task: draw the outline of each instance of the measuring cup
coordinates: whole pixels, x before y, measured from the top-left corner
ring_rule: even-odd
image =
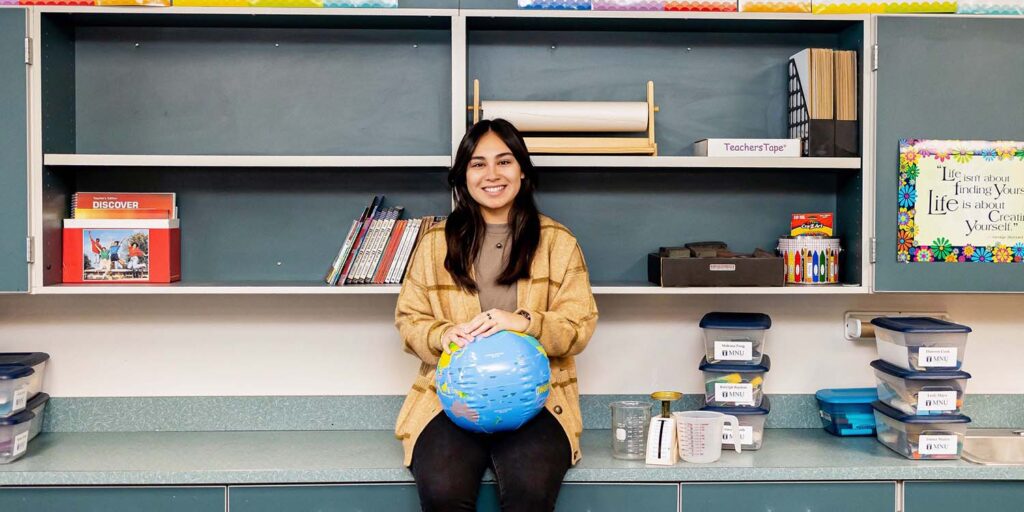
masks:
[[[610,404],[612,419],[612,437],[613,457],[621,459],[644,459],[647,434],[651,416],[651,406],[650,402],[630,401],[618,401]]]
[[[728,422],[731,426],[734,432],[738,432],[738,419],[734,416],[711,411],[687,411],[673,413],[677,426],[680,456],[685,462],[702,463],[708,463],[717,461],[721,455],[723,440],[722,430],[724,424]],[[741,441],[738,436],[733,436],[732,443],[737,453],[741,453]]]

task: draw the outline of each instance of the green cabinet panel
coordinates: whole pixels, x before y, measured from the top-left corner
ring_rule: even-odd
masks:
[[[1020,510],[1024,501],[1024,483],[1009,481],[980,481],[978,482],[906,482],[904,492],[904,512],[962,512],[975,510],[983,506],[984,510],[1003,511]]]
[[[883,291],[1024,291],[1024,264],[993,264],[897,263],[898,206],[897,202],[899,140],[913,138],[967,140],[1024,140],[1024,103],[1019,98],[1024,85],[1024,36],[1024,18],[900,17],[880,16],[877,21],[878,64],[877,81],[876,184],[876,229],[877,247],[875,289]],[[919,194],[917,212],[920,217],[928,199],[922,201]]]
[[[129,488],[83,487],[79,488],[0,488],[0,510],[7,512],[224,512],[226,508],[225,487],[147,487]]]
[[[875,483],[770,483],[748,484],[682,484],[682,512],[895,512],[895,482],[879,482]]]
[[[26,35],[26,10],[20,8],[8,9],[0,9],[0,292],[22,292],[28,290],[28,266],[26,262],[26,246],[28,205],[27,112],[27,69],[24,56],[24,39]]]

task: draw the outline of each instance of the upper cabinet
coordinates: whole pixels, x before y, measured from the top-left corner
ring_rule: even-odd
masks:
[[[944,187],[934,186],[932,177],[926,186],[917,187],[918,172],[927,172],[923,165],[901,178],[900,139],[1024,141],[1024,36],[1024,18],[908,16],[878,16],[876,31],[877,40],[875,166],[876,192],[875,234],[877,241],[875,284],[876,291],[1024,292],[1024,263],[937,263],[900,261],[900,226],[917,230],[917,243],[929,249],[922,259],[933,259],[941,252],[943,259],[963,241],[968,227],[962,211],[938,231],[934,220],[944,204],[957,208],[967,201],[986,214],[997,209],[992,203],[1005,202],[1003,214],[1021,213],[1021,199],[988,197],[965,189],[975,185],[991,188],[998,177],[976,183],[962,178],[961,196],[943,195]],[[931,213],[928,229],[910,227],[910,217],[897,218],[912,211],[918,220]],[[1014,257],[1014,240],[1007,239],[1001,258]],[[908,188],[901,213],[900,194],[901,180]],[[1024,176],[1011,178],[1007,185],[1012,188],[1024,180]],[[915,259],[904,241],[905,259]],[[991,160],[1012,160],[1005,155],[993,154]],[[911,159],[935,158],[915,153]],[[1001,224],[999,212],[990,223]],[[1016,154],[1011,159],[1020,163],[1024,156]],[[952,233],[941,241],[936,233]],[[1024,222],[1013,230],[1024,232]],[[973,157],[986,160],[985,153]],[[956,163],[955,155],[950,155],[950,163]]]
[[[28,290],[29,277],[26,254],[28,227],[28,192],[27,71],[25,49],[27,22],[26,10],[21,8],[0,8],[0,292],[24,292]]]

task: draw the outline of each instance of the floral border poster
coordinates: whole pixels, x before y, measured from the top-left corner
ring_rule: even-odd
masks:
[[[906,139],[900,141],[899,173],[897,258],[899,262],[994,263],[1024,262],[1024,142]]]

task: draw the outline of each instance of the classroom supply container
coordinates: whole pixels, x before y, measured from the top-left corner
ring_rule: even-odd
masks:
[[[26,453],[29,436],[29,431],[31,423],[34,418],[34,414],[29,411],[23,411],[7,418],[0,418],[0,464],[6,464],[16,460]]]
[[[929,317],[879,317],[870,321],[875,327],[876,346],[880,358],[890,363],[903,368],[916,371],[955,370],[960,369],[970,328],[966,326]]]
[[[612,419],[612,435],[613,457],[621,459],[644,459],[646,455],[645,449],[646,445],[647,431],[650,423],[652,403],[648,402],[634,401],[617,401],[610,404]]]
[[[786,284],[819,285],[835,284],[839,283],[839,255],[841,251],[840,240],[836,238],[830,238],[818,236],[788,236],[779,239],[777,249],[784,259],[786,280]]]
[[[31,379],[35,372],[31,367],[22,365],[0,365],[0,418],[10,417],[24,410],[28,399],[28,392]]]
[[[47,393],[39,393],[27,402],[25,410],[32,412],[35,415],[31,422],[28,440],[30,441],[38,435],[42,428],[43,424],[45,407],[50,397]]]
[[[824,429],[831,434],[839,436],[858,436],[875,435],[875,426],[874,413],[871,403],[879,399],[877,388],[838,388],[818,390],[815,395],[819,408],[819,413]]]
[[[964,371],[955,370],[920,372],[916,372],[904,369],[880,360],[871,362],[876,377],[879,400],[884,403],[906,414],[921,415],[937,415],[960,414],[967,381],[972,376]]]
[[[707,362],[714,364],[725,362],[740,364],[757,365],[761,363],[766,332],[771,326],[770,316],[760,313],[711,312],[703,316],[699,324],[703,331]]]
[[[903,413],[879,401],[873,403],[878,441],[907,458],[918,460],[947,459],[957,459],[961,456],[964,438],[970,418],[962,415],[917,416]]]
[[[737,417],[739,426],[738,433],[742,450],[759,450],[763,444],[765,423],[770,410],[770,402],[769,397],[765,396],[762,401],[760,407],[732,407],[704,406],[701,410],[717,412]],[[722,443],[731,445],[736,434],[730,426],[725,425],[722,432]]]
[[[0,366],[5,365],[19,365],[31,367],[34,371],[29,380],[28,397],[30,398],[42,392],[44,377],[47,364],[50,357],[49,354],[42,352],[23,352],[19,353],[0,353]]]
[[[702,359],[699,369],[703,372],[705,383],[705,399],[706,405],[715,406],[735,406],[758,407],[762,404],[764,375],[770,370],[770,356],[764,355],[760,363],[756,365],[728,363],[711,364],[707,362],[707,358]]]

